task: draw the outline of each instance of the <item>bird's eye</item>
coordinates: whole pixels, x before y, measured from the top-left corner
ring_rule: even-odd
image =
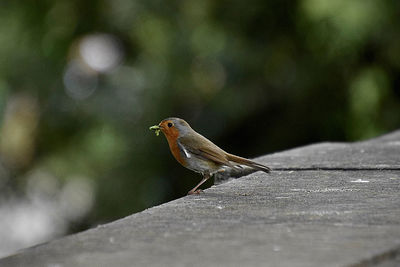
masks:
[[[170,121],[167,125],[169,128],[173,126],[173,125]]]

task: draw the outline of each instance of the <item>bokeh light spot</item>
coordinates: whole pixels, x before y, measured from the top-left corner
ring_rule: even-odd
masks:
[[[72,98],[78,100],[84,100],[90,96],[94,93],[98,86],[98,77],[96,73],[85,67],[77,61],[71,61],[68,65],[65,71],[63,79],[66,93]]]
[[[92,35],[88,35],[82,39],[79,45],[79,50],[82,57],[85,63],[91,68],[96,71],[101,72],[108,72],[114,69],[121,62],[123,57],[122,48],[120,43],[114,36],[107,34],[96,34]]]

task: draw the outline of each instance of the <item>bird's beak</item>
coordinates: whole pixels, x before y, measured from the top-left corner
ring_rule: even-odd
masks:
[[[156,135],[157,136],[158,136],[162,127],[158,126],[160,125],[155,125],[153,126],[152,126],[148,129],[153,130],[154,130]]]

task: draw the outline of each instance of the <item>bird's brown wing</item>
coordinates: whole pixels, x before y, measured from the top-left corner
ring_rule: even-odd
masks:
[[[232,167],[232,165],[227,158],[227,153],[207,139],[202,135],[195,133],[196,137],[188,136],[179,137],[179,143],[189,152],[199,157],[215,162],[215,163]]]
[[[198,133],[194,133],[196,134],[194,138],[190,136],[186,137],[180,137],[179,141],[189,152],[207,160],[210,160],[216,163],[234,168],[240,165],[245,165],[258,170],[263,171],[268,173],[271,169],[266,166],[250,160],[248,159],[233,155],[226,152]]]

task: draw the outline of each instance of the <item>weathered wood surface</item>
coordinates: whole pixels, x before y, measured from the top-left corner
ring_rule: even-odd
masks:
[[[108,224],[22,251],[17,254],[0,260],[0,266],[157,266],[400,266],[400,131],[367,141],[354,143],[325,143],[308,146],[261,157],[256,160],[276,169],[270,174],[257,172],[211,188],[200,195],[187,196]]]

